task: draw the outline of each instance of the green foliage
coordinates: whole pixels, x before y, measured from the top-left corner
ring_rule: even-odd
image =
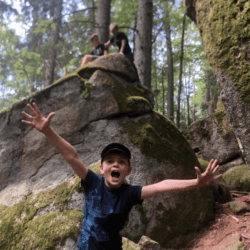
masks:
[[[23,44],[20,39],[13,30],[9,29],[7,24],[1,24],[0,41],[0,51],[1,55],[0,70],[0,86],[5,90],[0,98],[0,110],[11,103],[25,97],[29,94],[29,89],[33,85],[38,89],[44,88],[43,78],[44,74],[44,62],[49,49],[52,45],[51,35],[56,28],[56,23],[53,14],[48,6],[55,4],[54,0],[48,4],[45,0],[38,2],[29,1],[29,6],[23,4],[21,13],[16,17],[16,21],[26,27],[27,35]],[[162,113],[166,114],[167,106],[167,90],[168,86],[167,63],[166,36],[163,24],[170,25],[171,29],[171,37],[173,53],[174,69],[174,104],[176,110],[179,78],[182,28],[183,15],[184,11],[181,3],[179,9],[170,2],[159,0],[153,0],[153,32],[152,75],[152,91],[158,90],[158,95],[155,94],[155,109]],[[67,73],[71,73],[79,67],[85,54],[91,50],[91,45],[89,38],[91,31],[90,15],[92,3],[91,0],[80,1],[85,5],[78,5],[79,1],[70,1],[63,5],[63,17],[60,29],[60,37],[56,46],[57,52],[55,70],[55,81],[63,76],[63,68],[67,70]],[[194,103],[197,109],[197,118],[205,118],[206,114],[203,107],[203,103],[205,92],[205,78],[204,73],[205,69],[210,69],[204,54],[198,30],[192,21],[186,16],[182,82],[181,109],[181,124],[187,126],[187,108],[186,95],[190,94],[190,110]],[[130,0],[125,1],[119,0],[111,1],[111,22],[116,22],[119,26],[121,31],[125,32],[128,36],[131,47],[133,47],[138,4],[138,1]],[[33,19],[34,7],[36,11],[36,23],[32,26]],[[212,86],[212,90],[215,96],[218,91],[215,86]],[[192,98],[193,85],[195,88],[195,97]],[[116,48],[111,46],[109,52],[116,51]],[[95,10],[95,18],[98,16]],[[188,71],[191,65],[191,73]],[[163,97],[164,99],[164,111],[163,108]],[[97,6],[97,0],[94,5]],[[33,41],[39,41],[37,44]],[[77,11],[81,9],[85,11]],[[164,15],[168,12],[168,16]]]

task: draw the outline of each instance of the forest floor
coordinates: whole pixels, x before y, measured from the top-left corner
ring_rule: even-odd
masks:
[[[240,239],[246,250],[250,250],[250,212],[246,212],[238,215],[235,215],[229,208],[228,203],[222,204],[216,203],[216,209],[215,220],[205,227],[199,234],[194,243],[192,247],[186,249],[189,250],[210,250],[217,246],[227,237],[232,236],[236,234],[240,235]],[[238,195],[238,197],[233,197],[232,202],[233,200],[245,205],[249,205],[249,202],[246,203],[245,201],[250,201],[250,194],[246,195],[232,194],[234,195]]]

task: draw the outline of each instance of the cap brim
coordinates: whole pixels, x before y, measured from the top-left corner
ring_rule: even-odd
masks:
[[[109,150],[103,155],[102,159],[103,158],[108,154],[110,154],[110,153],[119,151],[120,152],[126,156],[127,156],[125,153],[125,152],[118,148],[113,148]]]

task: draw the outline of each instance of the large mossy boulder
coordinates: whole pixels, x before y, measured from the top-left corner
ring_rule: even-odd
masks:
[[[50,124],[57,133],[74,146],[80,158],[88,167],[98,172],[101,152],[106,145],[112,142],[120,142],[130,149],[132,156],[131,160],[132,172],[126,179],[127,183],[133,185],[148,185],[168,179],[192,179],[197,177],[194,167],[200,165],[192,149],[186,139],[173,123],[161,114],[153,110],[153,94],[146,88],[141,86],[139,82],[135,81],[133,68],[130,64],[121,75],[119,67],[108,68],[104,57],[95,61],[96,68],[92,65],[90,74],[85,76],[88,66],[83,67],[52,85],[13,105],[11,110],[0,112],[0,224],[5,226],[0,227],[0,249],[54,249],[57,245],[59,250],[76,241],[80,233],[83,215],[85,194],[79,185],[80,180],[77,176],[73,178],[74,172],[72,168],[49,142],[45,136],[32,127],[27,126],[20,121],[24,118],[20,112],[30,113],[26,103],[35,102],[46,118],[50,112],[56,112]],[[214,197],[210,186],[184,192],[169,193],[145,200],[142,205],[138,205],[133,208],[129,216],[129,221],[120,235],[136,242],[144,235],[159,243],[163,248],[167,247],[170,240],[175,244],[175,236],[186,238],[184,234],[202,227],[214,218]],[[116,63],[120,65],[127,65],[127,59],[121,55],[116,55]],[[105,65],[104,69],[97,64],[100,62]],[[113,58],[105,57],[108,61]]]
[[[186,13],[195,23],[200,32],[205,55],[216,77],[216,81],[220,89],[220,96],[227,112],[229,122],[241,147],[242,154],[245,161],[250,169],[250,73],[250,48],[249,44],[250,38],[250,26],[249,28],[250,17],[249,13],[250,9],[250,5],[248,0],[236,1],[224,1],[196,0],[184,0],[184,8]]]
[[[240,149],[236,140],[235,135],[231,127],[229,126],[227,118],[227,114],[221,100],[219,98],[217,105],[217,110],[212,115],[205,119],[200,120],[192,124],[189,129],[189,137],[190,141],[198,147],[203,158],[208,161],[212,159],[217,159],[220,165],[231,161],[236,158],[240,156]]]
[[[250,172],[247,166],[244,164],[245,165],[236,166],[230,169],[223,174],[221,180],[219,181],[222,181],[226,183],[227,187],[231,190],[246,191],[250,192]]]

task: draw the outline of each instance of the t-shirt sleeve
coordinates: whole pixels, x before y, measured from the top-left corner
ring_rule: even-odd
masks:
[[[104,50],[107,50],[106,46],[103,44],[101,44],[101,48],[104,53]]]
[[[88,170],[85,180],[81,180],[81,185],[84,189],[87,194],[90,191],[95,189],[100,181],[101,181],[101,179],[97,174],[92,171],[93,170],[88,169]]]
[[[131,197],[132,200],[134,205],[139,204],[143,204],[141,203],[145,200],[141,200],[141,194],[142,186],[130,186],[129,189],[130,189]]]
[[[124,40],[126,40],[126,43],[128,39],[127,38],[126,34],[122,32],[121,31],[120,36],[121,41]]]

